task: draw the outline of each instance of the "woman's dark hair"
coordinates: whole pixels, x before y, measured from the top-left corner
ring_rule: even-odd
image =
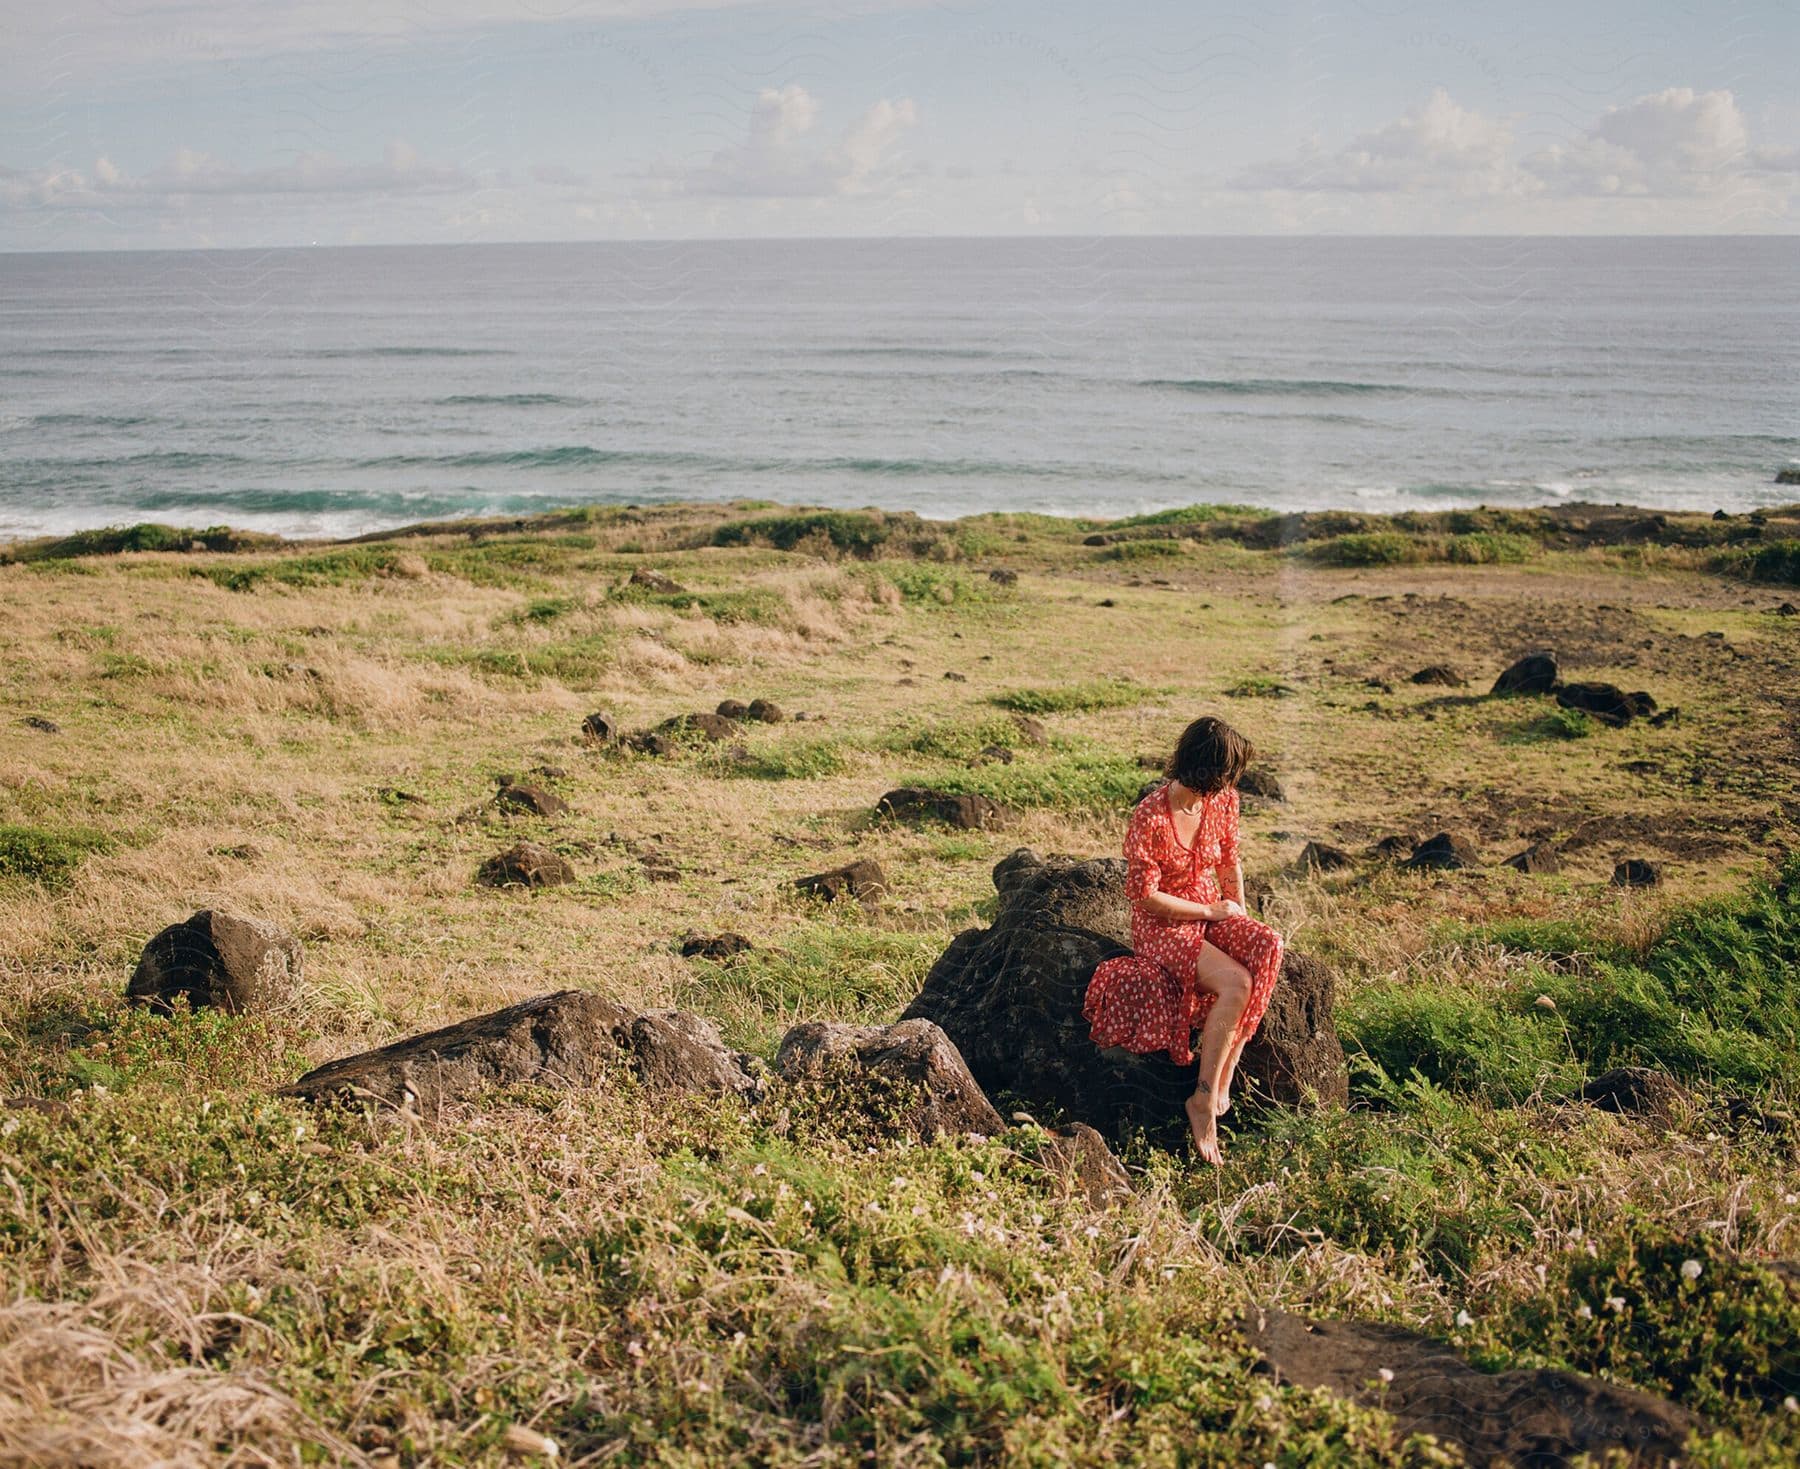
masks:
[[[1205,715],[1195,720],[1184,730],[1164,770],[1168,777],[1201,794],[1211,794],[1237,784],[1255,754],[1254,747],[1247,738],[1220,719]]]

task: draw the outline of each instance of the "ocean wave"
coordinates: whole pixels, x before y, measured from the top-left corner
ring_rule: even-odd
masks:
[[[457,394],[433,400],[437,406],[474,406],[527,407],[544,406],[575,407],[584,406],[586,400],[551,393],[527,392],[508,394]]]
[[[1138,387],[1202,394],[1235,395],[1306,396],[1381,394],[1427,394],[1436,390],[1405,385],[1334,380],[1300,380],[1251,378],[1247,379],[1153,379],[1139,381]]]
[[[506,349],[433,346],[377,346],[350,348],[324,348],[301,351],[295,354],[302,357],[326,359],[357,358],[455,358],[513,356],[518,354]]]
[[[74,412],[38,414],[29,420],[33,427],[73,427],[118,428],[139,426],[153,421],[148,417],[141,415],[115,415]]]

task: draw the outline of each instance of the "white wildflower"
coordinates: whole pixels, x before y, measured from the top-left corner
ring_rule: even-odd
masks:
[[[879,1214],[883,1212],[880,1202],[872,1199],[865,1204],[866,1211],[872,1214]]]
[[[801,1205],[802,1212],[810,1214],[814,1211],[814,1207],[810,1199],[803,1199]]]
[[[1387,1367],[1383,1367],[1378,1370],[1378,1376],[1384,1384],[1392,1383],[1395,1377],[1393,1370]]]
[[[18,1118],[8,1117],[0,1127],[0,1136],[10,1137],[17,1132],[19,1125]]]
[[[1793,1395],[1789,1395],[1783,1399],[1783,1409],[1790,1414],[1800,1414],[1800,1400]]]
[[[912,1212],[915,1217],[925,1217],[930,1212],[924,1203],[917,1203],[912,1207]]]
[[[1605,1303],[1606,1309],[1616,1313],[1622,1312],[1626,1305],[1624,1298],[1617,1296],[1607,1296]]]
[[[633,1339],[627,1345],[627,1351],[629,1355],[635,1358],[641,1358],[644,1354],[644,1350],[640,1341]]]
[[[1585,1320],[1591,1320],[1593,1315],[1591,1307],[1587,1303],[1583,1302],[1576,1307],[1575,1315],[1578,1319]]]
[[[752,1176],[760,1177],[766,1175],[767,1171],[766,1164],[759,1162],[752,1168],[751,1172]]]
[[[1701,1264],[1698,1260],[1690,1258],[1684,1260],[1680,1268],[1680,1273],[1684,1280],[1691,1282],[1697,1280],[1702,1272]]]
[[[1100,1230],[1096,1225],[1090,1224],[1085,1228],[1085,1233],[1088,1238],[1093,1239],[1099,1238]]]
[[[1455,1318],[1455,1325],[1460,1328],[1467,1328],[1474,1325],[1474,1318],[1467,1309],[1460,1309]]]
[[[304,1123],[294,1125],[293,1134],[294,1140],[298,1141],[304,1138],[306,1131]]]

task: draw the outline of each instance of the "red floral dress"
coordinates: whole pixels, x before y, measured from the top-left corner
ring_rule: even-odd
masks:
[[[1246,916],[1208,922],[1163,919],[1143,907],[1143,899],[1155,890],[1198,903],[1213,903],[1222,897],[1214,869],[1229,868],[1238,861],[1239,793],[1232,787],[1203,798],[1200,822],[1190,846],[1178,840],[1166,785],[1146,796],[1135,808],[1125,837],[1126,892],[1131,901],[1133,954],[1099,964],[1085,994],[1083,1012],[1095,1044],[1145,1054],[1166,1050],[1173,1061],[1183,1065],[1193,1062],[1192,1035],[1204,1023],[1216,996],[1196,982],[1196,959],[1203,943],[1209,943],[1243,964],[1251,974],[1251,995],[1234,1031],[1234,1039],[1247,1039],[1258,1028],[1280,971],[1284,940],[1274,929]]]

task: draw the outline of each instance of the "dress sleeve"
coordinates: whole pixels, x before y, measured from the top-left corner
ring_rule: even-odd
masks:
[[[1155,820],[1150,811],[1150,801],[1147,797],[1134,811],[1126,833],[1124,851],[1127,867],[1125,889],[1127,897],[1134,902],[1140,901],[1153,892],[1161,890],[1162,872],[1155,835]]]
[[[1224,812],[1220,840],[1220,867],[1228,869],[1239,861],[1239,813],[1240,803],[1239,794],[1235,787],[1230,790],[1229,799]]]

